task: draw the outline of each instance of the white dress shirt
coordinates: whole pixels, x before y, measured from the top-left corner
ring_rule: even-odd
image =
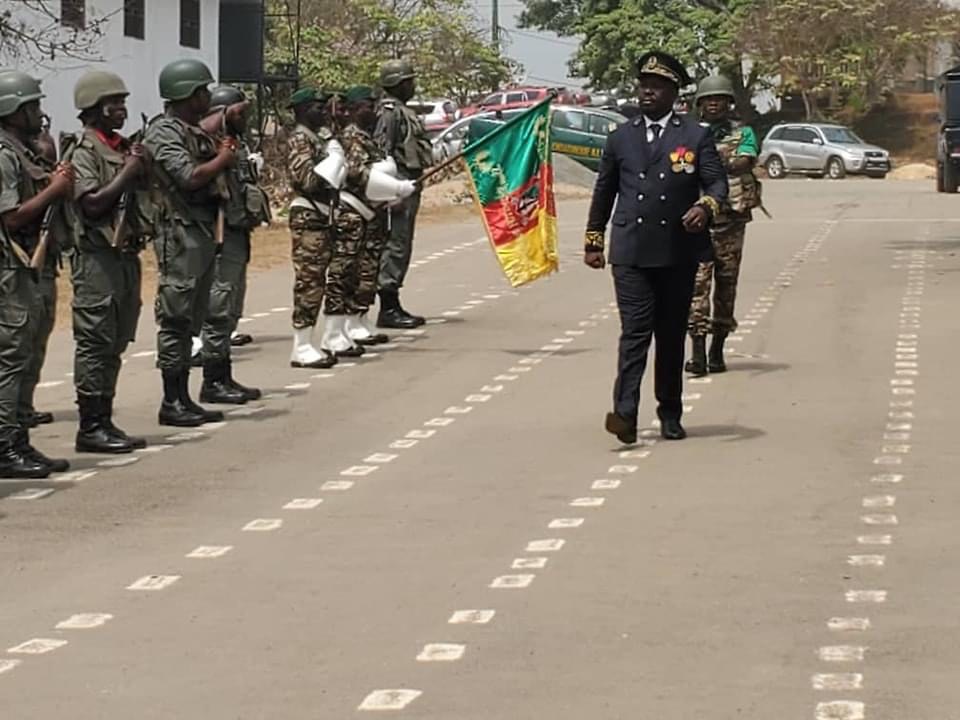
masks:
[[[652,125],[656,125],[660,126],[660,132],[658,137],[662,137],[665,130],[673,115],[673,110],[658,120],[653,120],[644,114],[644,118],[648,143],[652,143],[655,138],[654,132],[651,128]]]

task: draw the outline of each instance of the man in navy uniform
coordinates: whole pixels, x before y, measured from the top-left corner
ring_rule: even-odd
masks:
[[[675,58],[663,52],[649,52],[639,59],[639,93],[641,114],[609,135],[598,172],[586,230],[584,263],[597,270],[605,267],[604,242],[606,227],[613,211],[610,256],[621,323],[617,377],[614,389],[614,410],[606,417],[606,429],[624,443],[636,442],[640,387],[652,338],[656,339],[655,387],[662,437],[673,441],[687,437],[682,424],[682,379],[686,325],[698,263],[711,257],[709,225],[728,193],[727,176],[709,130],[672,112],[680,89],[692,82],[684,66]]]

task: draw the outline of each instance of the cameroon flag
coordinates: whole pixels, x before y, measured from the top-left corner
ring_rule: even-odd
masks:
[[[482,209],[486,231],[502,268],[512,286],[519,286],[556,271],[558,267],[556,207],[554,195],[550,145],[550,100],[534,107],[471,144],[465,150],[464,157],[473,192]]]

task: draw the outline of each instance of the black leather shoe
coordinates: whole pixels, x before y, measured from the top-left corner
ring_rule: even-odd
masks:
[[[380,328],[395,329],[413,329],[419,326],[414,318],[405,314],[398,308],[382,309],[378,316],[377,325]]]
[[[334,353],[336,358],[355,358],[364,355],[366,351],[362,345],[358,344],[352,346],[348,349],[343,351],[338,351]]]
[[[702,335],[694,335],[692,338],[692,355],[690,360],[685,364],[685,371],[697,377],[708,375],[708,366],[706,352],[706,338]]]
[[[616,436],[623,444],[635,444],[637,440],[637,427],[635,421],[631,421],[613,412],[607,414],[605,422],[605,429],[610,433]]]
[[[684,440],[688,435],[678,419],[661,419],[661,436],[667,440]]]
[[[134,436],[130,436],[123,430],[114,424],[112,419],[113,415],[113,398],[109,397],[102,398],[103,424],[109,434],[113,437],[119,440],[130,444],[134,450],[141,449],[147,447],[147,442],[145,438]]]
[[[230,342],[231,346],[236,347],[240,347],[244,346],[253,342],[253,339],[251,335],[244,333],[238,333],[230,337]]]
[[[294,368],[319,369],[328,369],[333,367],[337,364],[337,360],[335,356],[321,349],[322,357],[312,362],[305,362],[291,361],[290,366]]]
[[[248,401],[258,400],[262,398],[262,392],[259,388],[248,387],[237,382],[232,376],[228,378],[228,383],[231,387],[244,395]]]
[[[408,312],[400,306],[399,310],[402,315],[410,321],[414,323],[414,327],[418,327],[423,325],[426,323],[426,319],[424,317],[415,315]]]
[[[376,333],[367,338],[354,340],[358,345],[365,346],[374,346],[389,343],[389,336],[382,333]]]

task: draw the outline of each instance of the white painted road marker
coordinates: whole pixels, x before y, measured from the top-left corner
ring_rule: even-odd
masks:
[[[141,591],[159,591],[168,588],[179,580],[181,576],[177,575],[149,575],[139,579],[127,587],[128,590]]]
[[[422,695],[422,691],[410,689],[382,689],[374,691],[368,695],[358,707],[359,711],[378,711],[401,710]]]

